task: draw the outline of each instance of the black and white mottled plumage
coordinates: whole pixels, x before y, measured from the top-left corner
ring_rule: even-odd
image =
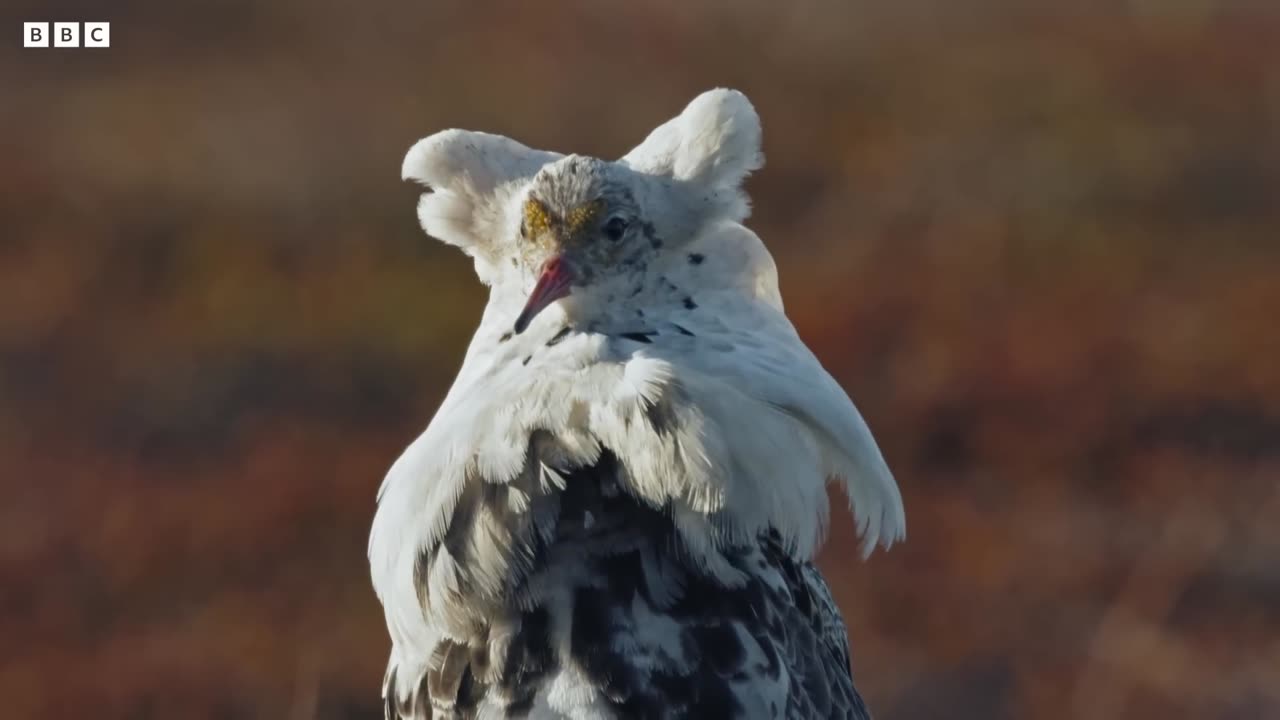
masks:
[[[866,718],[867,712],[852,683],[845,629],[827,587],[810,561],[825,524],[827,480],[839,482],[850,498],[867,551],[903,537],[905,524],[899,492],[865,424],[846,395],[801,342],[783,311],[772,260],[759,238],[740,224],[748,210],[741,179],[761,164],[759,118],[741,93],[721,90],[706,92],[617,163],[532,150],[506,138],[453,130],[423,139],[406,156],[404,174],[429,186],[418,209],[425,230],[471,254],[491,297],[458,378],[427,430],[396,461],[384,482],[370,540],[371,573],[394,641],[383,693],[388,718]]]

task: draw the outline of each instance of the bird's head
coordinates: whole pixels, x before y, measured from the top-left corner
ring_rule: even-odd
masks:
[[[514,332],[521,333],[533,318],[547,306],[574,291],[599,287],[643,272],[651,256],[663,246],[652,223],[646,221],[635,191],[643,188],[643,180],[627,168],[615,163],[574,155],[544,166],[532,179],[522,201],[511,256],[529,293],[525,307],[515,323]]]
[[[759,117],[744,95],[735,91],[719,89],[700,94],[679,115],[656,128],[639,146],[617,161],[534,150],[508,138],[476,132],[449,129],[419,141],[405,157],[402,174],[429,187],[418,206],[419,219],[427,233],[460,247],[474,258],[478,276],[486,283],[508,292],[516,283],[525,294],[525,303],[514,328],[519,333],[547,306],[565,297],[605,289],[604,298],[621,281],[636,278],[659,253],[678,251],[713,221],[742,221],[749,209],[741,184],[747,174],[762,164]]]

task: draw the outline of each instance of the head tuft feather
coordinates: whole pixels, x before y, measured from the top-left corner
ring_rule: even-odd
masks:
[[[737,90],[717,89],[701,93],[680,114],[652,131],[647,138],[612,167],[618,174],[629,174],[637,195],[644,198],[653,223],[668,231],[667,238],[676,243],[688,241],[714,220],[742,221],[749,214],[749,204],[741,185],[747,175],[763,165],[760,119],[748,99]],[[451,129],[423,138],[408,151],[402,166],[402,177],[428,187],[418,205],[418,217],[425,232],[472,255],[480,279],[493,285],[504,270],[501,260],[511,250],[501,242],[518,226],[527,184],[542,169],[564,157],[556,153],[532,149],[510,138],[486,133]]]

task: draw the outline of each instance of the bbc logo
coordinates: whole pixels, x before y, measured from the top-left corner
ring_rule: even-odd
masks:
[[[57,22],[53,23],[43,22],[24,23],[23,34],[24,47],[49,47],[51,38],[53,47],[81,47],[81,22]],[[110,22],[84,22],[83,27],[83,47],[98,48],[110,46]]]

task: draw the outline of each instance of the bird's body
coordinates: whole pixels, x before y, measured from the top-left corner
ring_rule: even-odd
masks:
[[[845,630],[827,588],[810,561],[827,517],[826,480],[842,481],[864,534],[864,550],[902,537],[904,523],[899,493],[866,426],[846,395],[803,344],[783,312],[772,259],[758,238],[738,222],[747,214],[740,180],[759,164],[759,121],[743,96],[727,91],[707,92],[618,163],[535,151],[500,137],[449,130],[421,141],[406,157],[405,174],[430,186],[418,210],[426,231],[469,252],[492,295],[458,377],[432,423],[393,466],[384,483],[370,541],[372,573],[394,643],[384,692],[389,717],[742,718],[867,717],[850,677]]]

